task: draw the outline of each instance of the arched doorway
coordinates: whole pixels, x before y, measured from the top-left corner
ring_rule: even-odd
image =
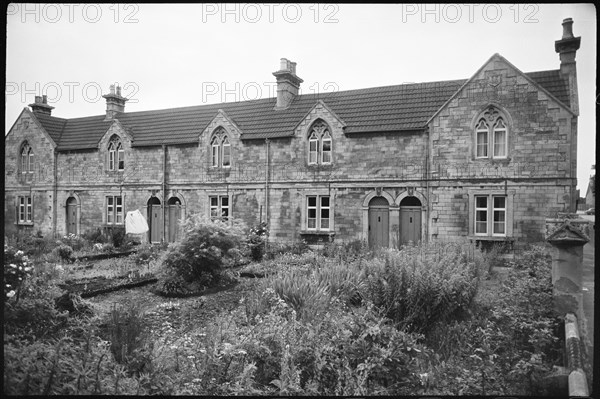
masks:
[[[168,200],[168,242],[176,242],[179,238],[179,228],[181,216],[181,203],[180,199],[176,197],[173,197]]]
[[[71,196],[67,199],[66,204],[66,229],[67,235],[71,234],[78,235],[77,216],[77,199]]]
[[[376,247],[387,247],[389,244],[389,203],[385,197],[378,196],[372,199],[369,203],[368,218],[368,228],[369,246],[373,248]]]
[[[404,245],[410,242],[417,244],[421,239],[421,210],[422,206],[421,201],[416,197],[410,196],[404,198],[400,203],[400,245]]]
[[[149,229],[149,241],[152,243],[157,243],[161,242],[162,238],[162,209],[160,200],[156,197],[151,197],[148,201],[147,205],[148,213],[148,217],[147,217]]]

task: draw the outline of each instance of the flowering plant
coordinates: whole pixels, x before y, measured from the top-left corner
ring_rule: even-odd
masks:
[[[5,299],[11,298],[16,295],[18,300],[18,292],[26,278],[32,275],[33,267],[24,252],[13,247],[6,245],[4,247],[4,291]]]

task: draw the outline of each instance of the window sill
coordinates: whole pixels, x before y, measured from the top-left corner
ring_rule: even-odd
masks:
[[[334,236],[336,232],[328,230],[327,231],[323,230],[303,230],[298,233],[301,235],[307,235],[326,236]]]
[[[507,241],[512,242],[515,240],[513,237],[503,236],[485,236],[471,235],[467,237],[467,238],[472,241],[498,241],[505,242]]]
[[[512,159],[511,157],[499,158],[486,157],[480,158],[475,157],[474,159],[473,157],[473,161],[478,162],[490,162],[493,164],[506,164],[510,163]]]
[[[34,223],[32,222],[15,222],[14,224],[18,226],[33,227],[34,225]]]
[[[323,164],[314,164],[310,163],[312,164],[307,164],[307,167],[313,169],[330,169],[334,167],[334,165],[333,163]]]

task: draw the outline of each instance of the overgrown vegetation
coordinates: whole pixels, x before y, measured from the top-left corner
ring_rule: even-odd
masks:
[[[181,312],[186,299],[157,306],[153,316],[163,320],[159,330],[148,324],[150,314],[133,302],[116,303],[104,314],[94,314],[92,305],[74,294],[64,296],[56,284],[70,274],[74,264],[57,265],[60,255],[39,254],[29,259],[15,249],[5,249],[5,284],[12,284],[5,293],[4,320],[5,329],[4,394],[301,395],[548,395],[546,375],[554,364],[561,364],[560,324],[551,311],[552,293],[547,249],[536,245],[512,262],[507,277],[502,280],[490,270],[490,258],[468,243],[419,245],[396,250],[368,250],[364,242],[357,241],[340,245],[327,244],[311,252],[304,243],[291,246],[297,253],[276,254],[283,246],[269,245],[264,261],[247,266],[267,276],[234,308],[222,313],[212,322],[181,331],[169,321]],[[145,245],[128,258],[104,261],[91,271],[131,269],[160,271],[162,291],[193,293],[215,284],[229,284],[233,268],[247,258],[258,258],[251,246],[257,242],[243,225],[230,225],[194,218],[185,227],[186,233],[180,243],[167,247]],[[71,237],[51,248],[80,246],[80,238]],[[19,281],[12,269],[24,273]],[[22,269],[6,266],[20,262]],[[81,249],[89,245],[84,239]]]

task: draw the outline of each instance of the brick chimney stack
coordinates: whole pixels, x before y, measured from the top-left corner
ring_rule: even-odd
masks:
[[[569,81],[570,106],[573,111],[578,114],[578,98],[576,68],[575,56],[577,51],[580,47],[581,37],[574,37],[573,32],[573,22],[572,18],[567,18],[562,21],[563,30],[563,34],[560,40],[555,41],[555,50],[559,55],[561,64],[560,65],[560,71],[564,78]]]
[[[298,94],[299,88],[303,80],[296,75],[296,63],[292,62],[285,58],[281,58],[280,66],[280,70],[273,73],[277,80],[277,100],[275,108],[277,110],[288,108],[294,99]]]
[[[116,94],[115,91],[115,85],[110,85],[110,93],[102,96],[106,99],[106,116],[104,121],[109,121],[114,119],[119,113],[123,113],[125,108],[125,102],[129,100],[121,95],[121,87],[119,86],[116,87]]]
[[[44,114],[51,115],[51,110],[55,108],[47,104],[47,95],[42,95],[44,96],[35,96],[35,101],[33,104],[29,104],[33,112],[38,113]]]

